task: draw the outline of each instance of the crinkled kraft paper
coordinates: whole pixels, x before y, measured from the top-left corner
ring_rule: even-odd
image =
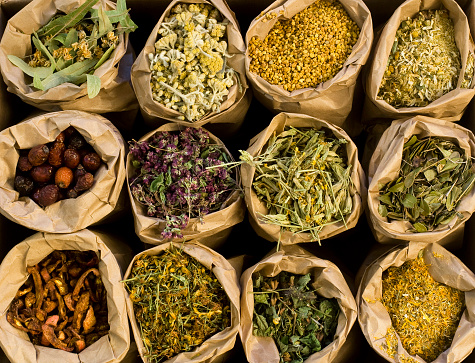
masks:
[[[247,84],[244,62],[245,45],[241,35],[238,22],[234,14],[224,0],[173,0],[168,6],[152,31],[143,49],[132,67],[132,83],[144,117],[148,123],[157,127],[168,121],[189,126],[198,127],[208,124],[225,124],[223,125],[212,125],[224,133],[228,127],[236,130],[236,124],[241,124],[250,105],[252,96]],[[228,96],[221,105],[219,113],[212,112],[196,122],[183,121],[176,119],[183,114],[161,104],[153,99],[150,84],[151,75],[149,53],[155,54],[155,44],[160,26],[173,7],[179,3],[210,4],[218,9],[225,19],[229,21],[227,28],[227,38],[228,46],[227,53],[232,56],[226,59],[227,64],[236,71],[239,78],[229,90]]]
[[[422,115],[452,121],[459,121],[465,109],[475,94],[474,83],[472,83],[472,89],[464,89],[460,88],[465,70],[466,62],[469,52],[473,53],[475,49],[466,15],[455,0],[407,0],[396,10],[384,27],[373,52],[373,59],[366,76],[365,85],[367,98],[364,106],[363,117],[364,123],[379,118],[395,119]],[[454,23],[455,31],[455,40],[463,61],[458,82],[456,88],[426,106],[420,107],[407,107],[395,108],[377,96],[382,79],[387,67],[388,60],[400,22],[410,17],[414,17],[420,10],[439,9],[442,5],[447,9]]]
[[[259,337],[253,335],[253,314],[254,310],[253,275],[259,273],[264,276],[273,277],[283,271],[303,275],[310,273],[312,277],[311,286],[317,290],[318,294],[326,298],[336,298],[341,309],[333,342],[318,352],[313,354],[306,359],[304,363],[327,363],[339,361],[339,357],[343,354],[346,348],[342,348],[357,317],[357,310],[354,298],[342,274],[336,265],[329,261],[318,258],[298,246],[284,246],[283,250],[273,253],[245,271],[241,277],[242,292],[241,297],[241,337],[246,356],[250,363],[280,363],[280,358],[277,346],[272,337]]]
[[[124,291],[121,285],[121,272],[113,253],[109,248],[110,244],[116,249],[120,249],[118,242],[104,235],[99,235],[86,229],[72,234],[61,234],[37,233],[15,246],[7,255],[0,266],[0,288],[2,295],[0,302],[0,345],[11,362],[32,363],[36,362],[41,363],[61,362],[66,363],[105,363],[120,362],[129,349],[130,340]],[[31,343],[26,332],[16,329],[7,322],[6,313],[11,302],[19,289],[29,276],[26,270],[27,266],[35,265],[55,250],[77,250],[84,251],[91,250],[96,252],[100,258],[99,269],[103,283],[107,293],[108,318],[110,329],[109,334],[103,337],[78,354],[64,351],[56,348],[37,346]]]
[[[212,336],[195,349],[189,352],[183,352],[163,362],[164,363],[210,363],[219,359],[221,355],[233,348],[239,328],[240,320],[240,291],[239,282],[235,270],[225,258],[213,250],[201,244],[198,240],[191,243],[181,244],[165,243],[140,253],[135,256],[127,271],[124,276],[124,280],[128,279],[132,270],[133,264],[141,255],[159,255],[163,251],[169,249],[172,245],[190,256],[212,271],[222,286],[230,300],[231,314],[231,326],[228,327]],[[142,340],[139,326],[136,320],[132,302],[129,297],[128,292],[124,288],[126,296],[127,311],[131,324],[133,333],[140,355],[145,363],[150,362],[145,356],[147,352]]]
[[[59,11],[69,13],[86,1],[84,0],[34,0],[23,8],[8,21],[5,31],[0,43],[0,69],[9,91],[17,95],[26,103],[46,111],[79,110],[99,113],[125,111],[137,108],[137,102],[128,78],[127,74],[131,69],[119,71],[119,67],[127,67],[128,58],[132,57],[132,51],[128,49],[128,34],[119,34],[119,44],[107,61],[95,70],[93,74],[101,78],[101,92],[95,97],[89,100],[86,82],[79,86],[68,82],[44,91],[32,87],[32,77],[25,74],[8,60],[7,55],[15,55],[22,59],[32,54],[31,37],[32,33],[48,23],[53,16]],[[96,8],[102,3],[108,11],[116,8],[116,3],[106,0],[102,0],[93,7]],[[124,58],[124,65],[120,63]]]
[[[349,189],[353,204],[351,213],[345,217],[346,224],[342,221],[325,226],[319,234],[320,239],[329,238],[355,226],[364,209],[363,202],[366,197],[365,176],[362,168],[358,160],[358,152],[356,146],[346,132],[339,127],[322,120],[306,115],[287,113],[282,113],[273,118],[269,126],[251,140],[251,144],[247,151],[253,156],[258,156],[265,150],[267,142],[274,133],[279,134],[284,130],[285,126],[290,126],[298,128],[305,128],[328,129],[338,138],[342,138],[348,141],[346,145],[347,159],[347,164],[352,165],[351,176],[352,184]],[[272,242],[280,241],[284,245],[315,241],[310,233],[294,233],[290,231],[282,230],[280,226],[262,222],[260,216],[268,214],[268,210],[263,202],[259,200],[252,186],[256,169],[247,164],[243,164],[241,168],[242,182],[245,194],[245,199],[249,214],[251,224],[258,235]]]
[[[197,218],[190,218],[187,226],[182,230],[183,238],[175,238],[172,242],[188,241],[199,238],[202,244],[212,248],[217,248],[224,241],[231,231],[231,227],[239,223],[244,219],[245,209],[241,191],[237,189],[231,193],[223,205],[220,210],[210,213],[202,217],[202,222]],[[130,188],[130,181],[135,174],[135,169],[132,165],[132,156],[129,152],[127,159],[126,168],[128,189],[131,202],[135,225],[135,230],[139,238],[146,244],[155,245],[171,241],[168,239],[164,239],[161,235],[166,226],[166,221],[162,219],[147,216],[147,208],[138,202],[132,194]],[[139,141],[144,141],[149,139],[153,135],[158,132],[168,131],[169,132],[183,130],[185,126],[174,123],[168,123],[142,137]],[[232,160],[232,156],[221,141],[210,133],[210,139],[222,147]],[[240,183],[239,169],[236,168],[237,178],[238,186]]]
[[[475,188],[471,190],[469,194],[462,198],[455,210],[463,216],[462,220],[456,216],[449,224],[439,225],[434,231],[418,233],[408,232],[412,227],[409,221],[388,221],[386,217],[382,218],[378,211],[379,201],[379,186],[394,180],[398,175],[401,165],[403,148],[404,144],[415,134],[420,138],[432,136],[442,137],[451,141],[458,145],[472,157],[475,157],[475,138],[472,132],[454,123],[422,116],[417,116],[407,120],[395,120],[383,134],[370,160],[368,175],[369,182],[368,195],[368,213],[372,230],[375,237],[380,243],[392,243],[402,240],[417,242],[436,242],[444,244],[453,242],[452,233],[459,228],[472,214],[475,210]]]
[[[319,117],[345,129],[352,128],[344,123],[352,108],[353,96],[357,79],[362,67],[366,62],[369,56],[373,39],[373,29],[371,15],[369,10],[362,0],[340,0],[341,3],[350,16],[357,24],[360,29],[360,35],[350,55],[339,72],[331,79],[318,85],[314,88],[306,88],[289,92],[279,85],[273,85],[261,77],[249,71],[251,59],[247,50],[246,53],[246,73],[256,97],[265,107],[274,112],[284,112],[301,113]],[[256,36],[263,40],[277,21],[289,19],[315,2],[315,0],[278,0],[273,3],[260,14],[251,24],[246,35],[246,44],[248,45],[251,39]],[[267,20],[265,15],[269,13],[277,15],[274,19]]]
[[[423,258],[429,269],[429,273],[437,281],[465,292],[466,309],[461,319],[450,347],[436,358],[432,363],[459,363],[470,354],[475,346],[475,275],[456,257],[441,246],[434,243],[430,244],[418,242],[411,242],[406,244],[395,247],[374,261],[365,271],[358,292],[356,300],[358,307],[358,318],[360,326],[367,340],[376,352],[390,362],[402,362],[398,357],[391,358],[386,352],[386,336],[388,329],[392,326],[389,314],[381,302],[382,294],[382,275],[384,271],[393,266],[397,267],[409,260],[417,258],[420,250],[424,249]],[[398,335],[397,355],[408,356],[421,363],[426,362],[419,357],[409,355],[402,345]]]
[[[118,130],[107,120],[101,116],[79,111],[61,111],[41,115],[25,121],[2,131],[0,135],[0,188],[0,213],[11,220],[28,228],[44,232],[65,233],[77,231],[100,221],[112,212],[116,207],[125,177],[125,151],[124,142]],[[70,126],[74,126],[101,158],[104,164],[94,173],[94,183],[91,189],[82,193],[79,197],[59,201],[45,208],[41,207],[28,197],[19,197],[19,193],[14,190],[14,181],[20,149],[29,149],[35,146],[54,141],[58,134]]]

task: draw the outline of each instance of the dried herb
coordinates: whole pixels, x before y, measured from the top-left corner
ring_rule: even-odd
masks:
[[[98,76],[93,75],[94,70],[107,61],[119,42],[119,34],[134,31],[137,27],[129,17],[125,0],[118,0],[116,10],[105,11],[101,5],[97,10],[92,8],[99,0],[87,0],[71,13],[55,15],[47,24],[32,34],[33,54],[27,57],[26,61],[12,55],[8,56],[9,60],[26,74],[33,78],[33,87],[44,91],[67,82],[80,85],[86,81],[89,98],[93,98],[100,92],[101,82]]]
[[[318,352],[333,341],[338,321],[338,317],[340,310],[336,299],[328,299],[318,295],[310,284],[311,278],[310,274],[302,275],[292,274],[284,271],[273,277],[265,277],[259,274],[253,280],[254,296],[253,335],[258,336],[272,337],[277,345],[280,355],[280,362],[290,362],[295,363],[302,362],[313,353]]]
[[[455,34],[453,22],[445,8],[440,10],[425,10],[418,13],[413,19],[409,18],[403,21],[397,31],[393,46],[388,61],[387,67],[382,80],[378,94],[378,98],[382,99],[394,107],[425,106],[452,90],[456,88],[461,68],[461,57],[455,41]],[[462,84],[462,88],[471,88],[474,73],[473,62],[473,53],[470,53],[467,61],[467,65]]]
[[[379,205],[378,212],[383,217],[387,217],[388,221],[397,220],[408,220],[412,225],[410,232],[423,232],[432,231],[440,225],[446,225],[455,217],[464,217],[457,213],[456,209],[462,198],[470,192],[475,182],[475,175],[472,165],[471,156],[453,142],[439,137],[428,137],[420,139],[415,135],[404,144],[401,166],[398,176],[395,180],[384,185],[380,188]]]
[[[16,328],[26,332],[34,345],[49,346],[70,352],[74,351],[78,353],[101,338],[109,333],[107,301],[107,294],[98,269],[99,259],[94,251],[74,251],[68,250],[60,251],[56,250],[49,255],[36,265],[27,267],[27,271],[30,275],[27,280],[18,291],[7,312],[7,321]]]
[[[422,249],[415,260],[409,260],[399,267],[391,267],[383,272],[382,283],[382,302],[389,313],[394,331],[390,329],[387,338],[388,354],[393,357],[396,355],[397,339],[393,331],[398,335],[403,346],[410,355],[418,355],[427,362],[433,361],[443,352],[450,347],[454,336],[465,308],[465,297],[464,292],[436,281],[431,276],[423,257]]]
[[[159,255],[149,256],[144,254],[135,260],[130,276],[127,280],[123,281],[133,303],[135,316],[140,330],[146,352],[145,356],[149,362],[160,362],[168,359],[182,352],[190,351],[203,343],[206,339],[230,326],[230,302],[223,288],[212,272],[181,250],[172,246]]]
[[[345,223],[345,217],[351,213],[353,205],[350,189],[352,185],[351,176],[351,166],[346,164],[346,150],[344,145],[348,142],[344,139],[337,139],[327,130],[286,127],[281,134],[272,136],[268,142],[266,150],[259,156],[253,157],[247,152],[241,151],[241,160],[248,163],[256,168],[253,183],[253,188],[259,199],[268,207],[268,214],[260,216],[264,222],[281,226],[282,230],[287,230],[297,233],[310,233],[314,239],[319,241],[319,233],[325,226],[339,222]]]
[[[200,218],[209,213],[219,210],[226,201],[228,197],[236,188],[236,183],[227,167],[223,166],[230,158],[226,151],[220,146],[213,143],[206,130],[199,128],[187,128],[180,132],[157,132],[147,141],[138,142],[134,141],[130,142],[130,152],[132,156],[132,163],[136,170],[136,175],[129,181],[132,194],[138,201],[146,207],[148,216],[160,218],[166,221],[166,227],[162,233],[163,238],[182,237],[181,230],[186,227],[190,218]]]

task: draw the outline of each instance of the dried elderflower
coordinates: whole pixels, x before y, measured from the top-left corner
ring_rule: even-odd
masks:
[[[445,225],[449,223],[457,216],[461,218],[456,209],[463,197],[471,191],[475,182],[475,175],[472,165],[471,156],[467,155],[465,151],[451,141],[436,137],[428,137],[420,139],[415,135],[404,144],[400,170],[396,179],[380,187],[380,191],[378,212],[383,217],[387,217],[388,221],[397,220],[409,221],[413,227],[409,232],[423,232],[432,231],[440,225]]]
[[[222,16],[216,8],[207,4],[179,4],[172,8],[169,16],[164,19],[159,30],[159,38],[155,44],[155,54],[149,53],[151,77],[150,84],[154,100],[182,114],[178,119],[193,122],[202,118],[210,112],[220,112],[220,107],[229,93],[229,89],[234,83],[234,70],[226,64],[226,58],[232,57],[227,53],[227,43],[225,39],[227,20],[222,20]]]
[[[273,277],[265,277],[259,274],[253,278],[254,298],[253,333],[256,336],[273,337],[279,351],[281,363],[288,362],[301,363],[312,354],[318,352],[334,341],[334,337],[338,323],[338,318],[340,310],[336,299],[328,299],[318,295],[314,289],[309,284],[311,280],[310,274],[302,275],[296,275],[284,271]]]
[[[25,73],[33,78],[33,87],[44,91],[64,83],[68,82],[80,85],[87,81],[87,89],[89,97],[93,98],[99,93],[101,86],[101,79],[93,74],[95,70],[107,61],[119,42],[119,34],[133,32],[137,27],[129,17],[125,0],[117,0],[117,10],[105,11],[102,6],[98,9],[92,8],[99,0],[87,0],[75,10],[68,14],[57,14],[45,25],[32,34],[32,40],[34,47],[33,54],[26,59],[27,62],[13,55],[8,55],[8,59]]]
[[[443,352],[450,347],[454,336],[465,308],[465,297],[464,292],[436,281],[432,278],[423,257],[423,250],[421,250],[417,259],[406,261],[401,267],[391,267],[383,272],[382,283],[382,302],[389,314],[392,324],[386,339],[387,351],[393,359],[396,354],[397,340],[396,333],[399,337],[402,345],[410,355],[418,355],[427,362],[432,362]],[[408,357],[404,357],[404,361],[415,361]]]
[[[271,84],[282,85],[285,90],[290,91],[310,87],[315,87],[319,84],[333,78],[342,68],[358,39],[360,30],[356,23],[352,20],[339,1],[335,0],[318,0],[288,20],[278,20],[264,40],[254,37],[249,41],[250,71],[257,74]],[[270,13],[261,20],[264,22],[277,15]]]
[[[168,359],[182,352],[190,351],[203,343],[206,339],[230,326],[231,320],[230,303],[225,291],[213,273],[196,260],[173,246],[159,255],[151,256],[144,254],[134,261],[131,273],[128,279],[123,281],[133,303],[133,307],[137,323],[139,327],[146,352],[145,356],[149,362],[157,363]]]
[[[396,38],[390,53],[386,70],[383,77],[378,94],[378,98],[383,100],[395,107],[418,107],[425,106],[457,87],[461,66],[461,57],[455,41],[455,34],[453,22],[445,8],[440,10],[425,10],[418,13],[413,19],[409,18],[403,21],[396,33]],[[471,52],[468,57],[467,65],[461,87],[471,89],[474,72],[474,56]]]

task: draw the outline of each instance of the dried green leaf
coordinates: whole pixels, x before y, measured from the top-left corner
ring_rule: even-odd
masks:
[[[420,233],[427,232],[428,230],[426,226],[422,223],[420,222],[416,222],[418,223],[414,223],[413,226],[416,231]]]
[[[381,204],[379,204],[378,209],[378,211],[382,218],[387,217],[388,213],[388,211],[385,205]]]
[[[427,169],[429,170],[424,171],[424,176],[426,177],[427,181],[431,182],[437,175],[438,174],[436,170],[432,169]]]
[[[87,90],[89,99],[96,97],[99,93],[101,89],[101,80],[98,76],[94,75],[87,74]]]
[[[18,57],[13,55],[7,55],[7,57],[10,61],[13,64],[19,68],[26,74],[32,77],[35,77],[35,74],[39,79],[43,79],[47,77],[51,74],[51,68],[49,67],[32,67],[28,65],[28,64]]]
[[[404,182],[401,182],[396,184],[389,189],[389,192],[395,193],[402,192],[404,190],[405,184]]]
[[[114,50],[113,46],[107,49],[107,50],[102,56],[99,60],[94,67],[94,69],[96,69],[100,67],[104,62],[108,60],[111,54]]]

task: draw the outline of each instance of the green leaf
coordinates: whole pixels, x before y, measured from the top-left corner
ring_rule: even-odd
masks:
[[[62,45],[65,45],[66,39],[68,35],[69,34],[64,33],[60,33],[55,37],[51,40],[59,41]],[[45,44],[49,44],[52,42],[50,41],[49,41]],[[72,29],[74,29],[73,27]]]
[[[70,66],[51,75],[44,80],[43,81],[44,89],[46,90],[56,86],[64,83],[69,82],[76,84],[81,84],[87,80],[86,73],[96,64],[96,60],[92,59],[88,59],[83,61],[74,63]]]
[[[410,209],[414,208],[417,204],[417,200],[416,197],[410,194],[406,194],[402,201],[403,206]]]
[[[299,290],[301,290],[306,287],[309,282],[310,282],[311,278],[310,273],[307,273],[307,274],[300,277],[297,281],[297,285],[299,288]]]
[[[102,65],[105,61],[107,61],[112,52],[115,48],[111,47],[109,47],[105,53],[104,51],[104,53],[97,63],[94,67],[94,69],[96,69]]]
[[[9,55],[7,56],[11,63],[18,67],[19,68],[26,74],[34,78],[36,74],[38,78],[43,79],[47,77],[51,74],[51,68],[49,67],[32,67],[28,65],[28,64],[18,57],[13,55]]]
[[[267,294],[254,294],[254,304],[260,303],[262,304],[269,305],[268,301],[268,297]]]
[[[32,38],[32,40],[36,48],[42,52],[49,60],[51,64],[50,69],[50,73],[51,75],[54,71],[56,66],[56,63],[54,57],[53,57],[45,46],[37,36],[35,33]]]
[[[394,193],[401,192],[404,190],[404,182],[400,182],[392,186],[389,190],[389,191]]]
[[[413,135],[404,145],[404,149],[408,147],[413,145],[418,140],[416,135]]]
[[[37,35],[43,37],[49,35],[55,36],[60,33],[67,28],[72,27],[82,20],[89,11],[99,0],[86,0],[83,4],[76,9],[70,13],[66,15],[58,17],[52,20],[42,28],[38,30]]]
[[[63,44],[67,47],[69,47],[74,43],[78,42],[78,33],[76,29],[75,28],[71,28],[67,35]]]
[[[303,306],[298,308],[299,316],[301,318],[308,318],[309,314],[311,310],[311,308],[307,306]]]
[[[102,6],[100,6],[98,10],[98,17],[99,29],[97,37],[101,37],[105,35],[114,29],[114,28]]]
[[[379,204],[378,209],[378,211],[382,218],[387,217],[388,213],[388,211],[385,205],[381,204]]]
[[[449,193],[448,192],[446,203],[446,207],[448,211],[452,211],[455,207],[459,197],[462,193],[462,189],[457,186],[453,186],[453,187]]]
[[[137,29],[137,25],[132,21],[128,13],[128,11],[127,14],[124,18],[120,20],[121,27],[127,28],[125,32],[132,32],[136,30]],[[116,10],[120,13],[123,13],[127,11],[127,7],[126,4],[126,0],[117,0],[117,6]]]
[[[427,232],[428,229],[427,228],[425,225],[419,222],[415,223],[414,222],[413,226],[416,231],[420,233]]]
[[[413,185],[416,178],[422,168],[420,166],[412,171],[407,175],[405,181],[404,179],[404,184],[405,188],[409,188]]]
[[[257,333],[258,331],[258,336],[266,336],[266,331],[268,327],[268,324],[265,317],[259,314],[254,313],[254,317],[255,317],[254,321],[256,322],[258,328]]]
[[[430,209],[428,204],[425,199],[421,199],[420,206],[420,207],[422,210],[421,214],[424,216],[428,216],[430,213]]]
[[[163,183],[164,179],[163,173],[162,173],[158,175],[151,184],[150,187],[150,191],[153,193],[157,192],[159,188]]]
[[[44,88],[41,80],[35,73],[35,76],[33,78],[33,86],[38,89],[40,90],[44,90],[42,89]]]
[[[429,170],[424,171],[424,175],[429,182],[433,180],[437,175],[438,174],[436,170],[432,169],[427,169]]]
[[[385,204],[390,205],[392,206],[393,204],[390,197],[389,193],[382,195],[378,197],[379,201]]]
[[[98,76],[87,74],[87,90],[89,99],[91,99],[95,97],[99,94],[101,87],[101,80]]]

